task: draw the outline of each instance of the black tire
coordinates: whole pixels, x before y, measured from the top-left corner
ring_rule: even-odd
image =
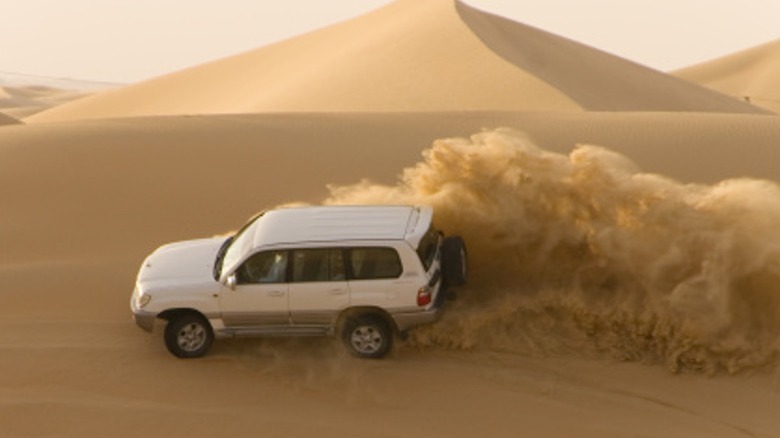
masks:
[[[212,329],[208,321],[200,315],[195,313],[187,313],[180,316],[173,317],[167,324],[165,329],[164,338],[167,349],[175,356],[181,358],[195,358],[202,357],[207,352],[211,345],[214,338]]]
[[[365,315],[366,316],[349,317],[346,321],[342,333],[342,339],[349,353],[359,358],[378,359],[385,357],[391,351],[393,343],[393,333],[389,326],[382,318],[377,316]]]
[[[442,255],[442,272],[445,283],[449,286],[460,286],[466,283],[467,277],[467,254],[465,244],[463,240],[460,236],[449,236],[444,239],[441,249]]]

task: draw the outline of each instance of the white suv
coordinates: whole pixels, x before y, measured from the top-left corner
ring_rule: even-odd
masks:
[[[131,300],[131,307],[136,324],[151,333],[157,318],[167,321],[164,336],[166,346],[171,353],[180,358],[200,357],[206,353],[214,338],[274,335],[340,335],[349,351],[358,357],[381,358],[391,350],[394,334],[403,334],[412,327],[436,320],[449,287],[464,284],[466,276],[466,252],[462,239],[457,236],[444,237],[432,224],[433,209],[423,206],[327,206],[276,209],[257,215],[232,237],[195,240],[164,245],[153,252],[142,264]]]

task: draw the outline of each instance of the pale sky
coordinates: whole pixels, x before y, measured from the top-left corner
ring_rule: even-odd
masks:
[[[0,73],[18,73],[63,78],[124,83],[135,82],[253,49],[359,15],[391,2],[386,0],[28,0],[0,0]],[[663,71],[684,67],[780,38],[780,0],[464,0],[470,5],[577,41]]]

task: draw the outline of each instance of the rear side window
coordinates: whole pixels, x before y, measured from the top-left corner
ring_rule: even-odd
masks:
[[[305,249],[293,251],[293,258],[292,281],[297,282],[345,281],[346,280],[342,249],[329,249]]]
[[[428,271],[433,263],[437,252],[440,232],[431,226],[421,240],[417,250],[418,255],[426,271]]]
[[[403,271],[401,261],[396,250],[392,248],[374,247],[367,248],[354,248],[350,249],[349,265],[351,272],[351,278],[357,280],[382,279],[396,278],[400,276]]]

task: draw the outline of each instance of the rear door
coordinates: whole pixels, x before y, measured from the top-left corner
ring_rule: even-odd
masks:
[[[350,291],[346,276],[344,262],[344,250],[340,248],[313,248],[311,249],[296,249],[291,252],[291,280],[289,284],[289,303],[292,325],[305,325],[330,326],[335,320],[340,311],[350,306]]]
[[[392,247],[354,247],[349,250],[347,260],[347,269],[350,279],[351,302],[352,306],[376,306],[391,310],[397,310],[414,309],[417,288],[415,286],[416,277],[405,277],[401,259],[396,249]]]

